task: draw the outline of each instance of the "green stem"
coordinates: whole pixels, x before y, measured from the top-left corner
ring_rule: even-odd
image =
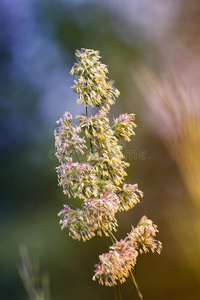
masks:
[[[119,300],[122,300],[121,290],[119,284],[117,284],[117,288],[118,292]]]
[[[113,243],[116,242],[117,242],[117,240],[113,233],[110,231],[108,231],[111,239]]]
[[[134,276],[131,270],[130,272],[131,276],[131,280],[135,288],[137,293],[140,300],[143,300],[143,297],[140,291]]]
[[[115,285],[114,287],[113,285],[113,289],[114,295],[115,300],[118,300],[119,299],[118,296],[117,290]]]
[[[91,152],[93,152],[92,147],[92,142],[90,137],[89,141],[90,139],[90,146]]]
[[[92,153],[92,143],[91,138],[89,138],[90,145],[90,149]],[[86,107],[86,116],[88,116],[88,107],[86,105],[85,109]]]

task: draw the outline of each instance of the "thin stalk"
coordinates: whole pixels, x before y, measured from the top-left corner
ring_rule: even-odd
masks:
[[[117,288],[118,292],[119,300],[122,300],[121,290],[119,284],[117,284]]]
[[[130,271],[131,279],[132,282],[135,288],[137,293],[140,300],[143,300],[143,297],[140,291],[134,276],[132,272],[133,271]]]
[[[92,146],[92,142],[90,137],[89,141],[90,139],[90,147],[92,153],[93,151]]]
[[[117,240],[113,233],[110,231],[108,231],[111,239],[112,239],[112,242],[117,242]]]
[[[92,142],[90,137],[89,139],[90,144],[90,148],[91,152],[93,152],[92,149]],[[86,107],[86,116],[88,116],[88,107],[86,105],[85,109]]]
[[[118,295],[117,287],[115,286],[113,286],[114,298],[115,300],[119,300]]]

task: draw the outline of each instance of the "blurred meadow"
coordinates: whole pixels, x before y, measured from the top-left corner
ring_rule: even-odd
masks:
[[[116,234],[118,239],[122,238],[130,231],[131,225],[136,226],[142,215],[146,215],[158,225],[159,230],[158,239],[164,244],[161,255],[146,254],[138,258],[136,277],[145,300],[200,300],[200,101],[199,97],[200,93],[200,0],[172,0],[166,1],[154,0],[114,0],[106,1],[92,0],[0,0],[0,122],[1,126],[0,147],[1,170],[0,191],[0,225],[1,229],[0,258],[0,300],[21,300],[29,299],[19,274],[21,261],[19,247],[26,245],[31,259],[36,259],[39,263],[41,271],[50,278],[50,289],[51,299],[59,300],[84,299],[90,300],[114,299],[112,288],[99,286],[97,282],[92,281],[94,266],[99,260],[98,255],[106,251],[106,244],[104,238],[96,237],[85,243],[76,241],[69,237],[66,230],[61,231],[57,214],[68,199],[57,185],[57,176],[55,168],[59,163],[55,157],[54,136],[55,122],[67,111],[75,115],[84,111],[83,106],[77,106],[76,95],[72,92],[73,78],[69,72],[75,60],[75,50],[83,47],[100,51],[102,62],[108,65],[110,79],[115,80],[115,87],[122,93],[110,113],[110,120],[122,113],[136,113],[136,134],[130,143],[124,143],[124,155],[129,163],[127,183],[138,183],[139,187],[144,193],[144,197],[134,209],[117,215],[119,222],[119,228]],[[128,279],[122,286],[123,299],[138,299]]]

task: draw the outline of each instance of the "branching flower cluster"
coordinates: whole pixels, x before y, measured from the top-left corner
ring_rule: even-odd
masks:
[[[88,49],[81,49],[81,51],[77,50],[76,55],[77,62],[73,67],[70,73],[73,75],[75,73],[77,78],[74,82],[73,91],[78,94],[78,98],[77,103],[79,104],[84,103],[85,106],[89,106],[93,107],[96,106],[100,107],[100,113],[106,113],[110,110],[110,105],[114,104],[115,98],[119,96],[119,91],[113,87],[113,81],[107,81],[106,73],[109,73],[106,65],[102,64],[99,60],[101,58],[99,55],[99,51],[96,51]]]
[[[116,118],[111,127],[107,116],[111,105],[115,103],[115,98],[119,96],[119,91],[113,87],[113,81],[108,81],[106,75],[108,71],[106,66],[100,62],[99,52],[93,50],[83,49],[75,51],[77,60],[70,73],[76,75],[73,88],[74,92],[78,94],[78,104],[84,104],[86,110],[85,114],[76,116],[79,125],[72,125],[72,115],[68,112],[57,122],[59,126],[55,131],[55,143],[57,150],[56,155],[60,163],[57,169],[59,184],[68,197],[81,199],[80,207],[75,208],[66,203],[59,213],[61,228],[67,228],[70,236],[74,239],[85,241],[90,239],[97,235],[110,237],[113,241],[113,231],[116,231],[118,225],[116,217],[117,212],[130,210],[138,203],[143,194],[138,188],[138,184],[128,184],[124,182],[127,174],[125,170],[129,165],[124,159],[120,138],[130,142],[130,137],[135,134],[134,114],[123,114]],[[118,282],[123,283],[135,265],[138,254],[146,253],[150,250],[160,252],[162,244],[154,239],[157,231],[157,226],[153,224],[151,220],[143,217],[136,228],[132,227],[131,231],[126,238],[119,241],[115,241],[108,252],[99,256],[100,261],[96,268],[93,279],[108,286],[116,285]],[[93,116],[88,116],[88,106],[99,108],[99,112]]]
[[[99,256],[100,262],[96,266],[95,275],[93,276],[93,280],[98,280],[100,284],[104,284],[108,286],[112,286],[117,284],[118,282],[123,283],[129,275],[132,268],[134,268],[138,254],[146,253],[150,251],[149,250],[153,252],[156,251],[160,254],[162,246],[160,242],[154,239],[157,231],[157,226],[153,224],[145,215],[138,224],[136,228],[132,227],[131,231],[126,238],[116,242],[110,247],[110,252],[106,253]]]

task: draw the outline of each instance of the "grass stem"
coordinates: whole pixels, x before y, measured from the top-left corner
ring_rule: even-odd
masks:
[[[130,272],[131,278],[132,284],[133,282],[134,288],[135,288],[137,293],[140,300],[143,300],[143,297],[140,291],[134,276],[131,270]]]

